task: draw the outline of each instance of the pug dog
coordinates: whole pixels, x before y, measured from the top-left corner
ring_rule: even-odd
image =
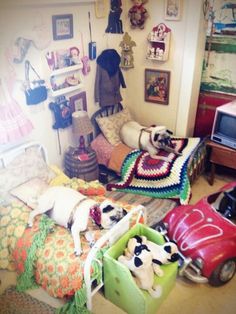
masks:
[[[36,208],[30,212],[28,223],[28,227],[32,227],[34,219],[37,215],[45,213],[59,225],[68,228],[70,227],[74,243],[74,247],[75,255],[79,256],[82,252],[80,237],[80,232],[86,231],[90,215],[98,225],[105,229],[109,229],[116,223],[123,218],[126,213],[126,211],[117,206],[109,200],[105,200],[100,204],[75,190],[64,186],[53,186],[55,187],[50,187],[38,198]]]
[[[146,127],[141,125],[135,121],[131,120],[123,124],[120,130],[120,136],[123,143],[130,147],[134,149],[141,149],[147,151],[153,159],[158,159],[166,161],[169,161],[168,157],[160,156],[157,155],[161,148],[162,149],[170,153],[174,153],[180,155],[171,145],[171,140],[170,136],[171,132],[167,130],[165,126],[156,126]]]

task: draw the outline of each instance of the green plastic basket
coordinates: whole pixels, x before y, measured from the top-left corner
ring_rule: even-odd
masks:
[[[161,304],[168,295],[175,284],[177,274],[178,266],[177,262],[161,266],[164,272],[164,276],[162,277],[155,276],[155,282],[162,286],[162,294],[160,298],[152,298],[147,291],[138,288],[128,268],[124,265],[118,262],[117,258],[122,255],[129,239],[136,235],[145,235],[149,240],[162,245],[165,241],[162,235],[153,229],[141,224],[137,224],[132,228],[115,243],[111,248],[107,250],[104,256],[104,281],[105,297],[119,307],[129,314],[155,314]]]

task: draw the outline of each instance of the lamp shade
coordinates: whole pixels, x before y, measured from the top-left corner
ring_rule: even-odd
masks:
[[[89,134],[93,132],[93,127],[90,120],[88,115],[86,111],[74,111],[72,115],[72,129],[73,133],[77,136],[84,136]]]

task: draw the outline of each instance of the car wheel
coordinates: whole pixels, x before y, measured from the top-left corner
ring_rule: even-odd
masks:
[[[236,259],[228,259],[220,264],[213,272],[209,279],[209,283],[214,286],[220,286],[225,284],[232,279],[236,271]]]

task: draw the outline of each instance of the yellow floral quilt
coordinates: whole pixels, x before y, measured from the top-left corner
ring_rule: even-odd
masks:
[[[85,237],[85,233],[81,235],[81,242],[83,250],[83,254],[79,257],[74,256],[74,246],[71,234],[68,230],[62,227],[55,225],[52,232],[47,235],[43,248],[39,248],[36,252],[36,261],[34,267],[34,277],[37,284],[41,286],[52,296],[61,298],[71,296],[82,287],[83,281],[83,269],[85,260],[90,249],[90,241]],[[27,228],[28,217],[31,209],[20,201],[13,201],[10,205],[0,208],[0,269],[16,270],[18,274],[22,274],[25,269],[25,262],[35,234],[39,231],[39,227],[40,215],[35,220],[32,228]],[[72,187],[88,195],[92,195],[101,203],[104,199],[105,188],[97,181],[89,183],[79,179],[66,180],[64,185]],[[91,237],[96,241],[104,231],[99,229],[91,220],[88,227]],[[131,206],[122,204],[129,211]]]

